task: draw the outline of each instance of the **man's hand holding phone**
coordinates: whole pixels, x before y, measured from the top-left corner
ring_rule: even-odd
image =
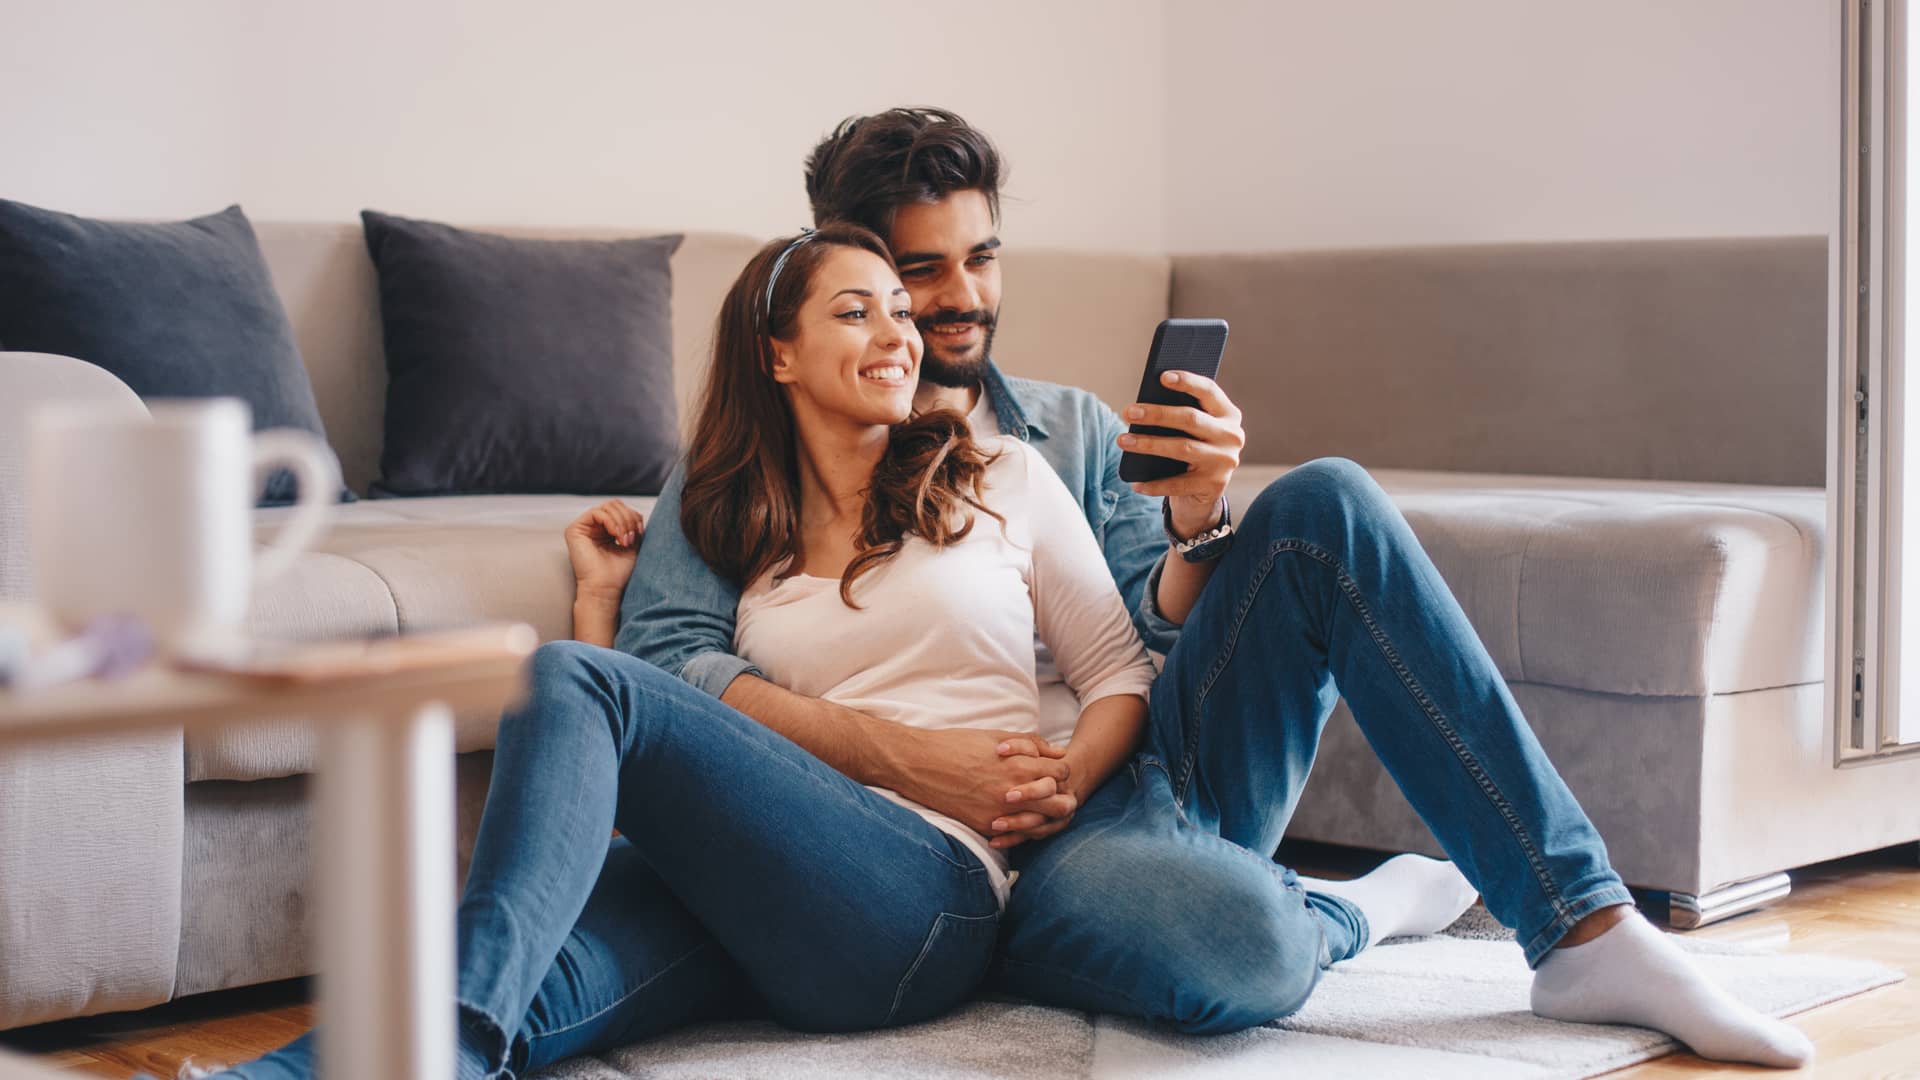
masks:
[[[1161,382],[1168,390],[1193,396],[1198,406],[1172,406],[1140,402],[1127,408],[1125,418],[1129,423],[1171,429],[1182,435],[1120,435],[1118,445],[1126,451],[1163,457],[1186,463],[1187,471],[1168,478],[1131,484],[1142,495],[1170,497],[1173,528],[1180,536],[1194,536],[1219,524],[1219,499],[1225,495],[1245,444],[1242,414],[1214,380],[1193,372],[1169,369],[1161,374]]]

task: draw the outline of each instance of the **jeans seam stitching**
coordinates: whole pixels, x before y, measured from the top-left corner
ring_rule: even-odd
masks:
[[[1564,897],[1539,857],[1538,850],[1516,814],[1470,750],[1420,686],[1378,626],[1351,576],[1337,558],[1307,541],[1289,538],[1273,541],[1244,594],[1224,644],[1194,694],[1194,723],[1187,737],[1181,773],[1189,777],[1195,764],[1200,725],[1206,699],[1235,652],[1241,628],[1259,591],[1267,579],[1278,556],[1288,551],[1299,552],[1333,570],[1337,587],[1368,630],[1368,634],[1400,682],[1499,815],[1522,850],[1531,871],[1557,916],[1566,913]]]
[[[941,936],[941,930],[951,920],[973,922],[998,918],[998,914],[978,916],[963,916],[941,911],[919,953],[897,986],[892,1005],[881,1026],[890,1025],[898,1014],[906,993],[916,975],[930,954],[936,942]]]

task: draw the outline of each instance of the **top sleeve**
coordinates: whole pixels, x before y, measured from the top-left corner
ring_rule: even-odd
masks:
[[[1096,401],[1093,422],[1103,498],[1114,507],[1100,529],[1099,542],[1112,577],[1133,616],[1136,629],[1149,649],[1164,656],[1171,651],[1181,628],[1160,615],[1155,598],[1161,569],[1167,553],[1160,500],[1140,495],[1118,475],[1121,454],[1115,442],[1126,426],[1110,408]]]
[[[764,677],[759,669],[733,652],[739,588],[709,567],[691,547],[681,528],[680,513],[685,464],[675,467],[645,524],[640,550],[622,600],[615,648],[632,654],[718,698],[733,680],[745,672]]]
[[[1035,450],[1009,440],[1023,457],[1025,506],[1009,509],[1025,512],[1030,531],[1032,568],[1030,581],[1037,631],[1050,650],[1064,679],[1077,695],[1083,708],[1099,698],[1124,694],[1147,697],[1155,672],[1115,583],[1104,566],[1100,550],[1076,501]]]

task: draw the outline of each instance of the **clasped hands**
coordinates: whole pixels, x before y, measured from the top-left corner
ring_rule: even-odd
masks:
[[[1073,773],[1073,759],[1068,747],[1056,747],[1037,734],[970,728],[935,730],[911,729],[915,759],[905,765],[914,790],[901,792],[921,804],[959,820],[989,838],[992,848],[1004,849],[1053,835],[1065,828],[1080,805],[1081,793]]]

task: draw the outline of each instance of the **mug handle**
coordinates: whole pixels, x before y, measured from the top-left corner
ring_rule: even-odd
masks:
[[[257,487],[269,470],[285,466],[295,474],[298,495],[292,514],[268,545],[256,555],[252,585],[258,586],[280,575],[292,566],[296,557],[320,537],[342,483],[338,462],[330,447],[313,434],[296,428],[276,428],[253,433],[252,452]]]

